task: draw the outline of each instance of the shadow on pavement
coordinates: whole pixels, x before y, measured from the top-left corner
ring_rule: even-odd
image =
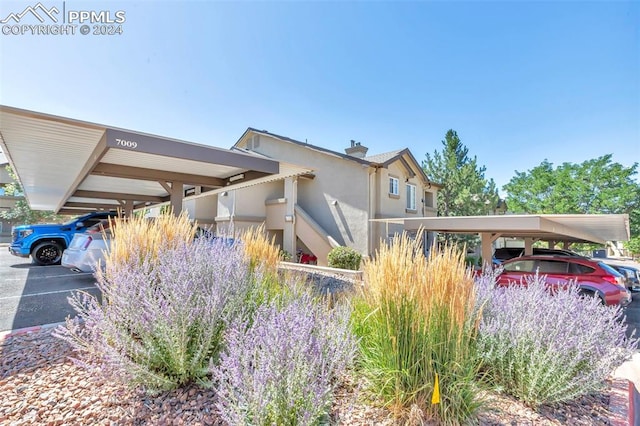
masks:
[[[68,302],[68,298],[74,290],[81,290],[97,296],[99,292],[94,284],[95,280],[92,274],[78,274],[60,266],[39,266],[32,264],[27,258],[21,263],[16,263],[15,257],[9,261],[5,258],[5,262],[0,262],[1,275],[0,290],[0,331],[4,331],[64,321],[67,316],[74,316],[75,312]]]

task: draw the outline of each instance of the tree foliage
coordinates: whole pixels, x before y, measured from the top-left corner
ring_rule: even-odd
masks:
[[[549,161],[545,160],[539,165],[526,172],[519,172],[502,188],[508,193],[507,200],[510,210],[520,213],[557,214],[603,214],[630,213],[640,206],[640,185],[633,179],[637,172],[637,163],[627,168],[618,163],[613,163],[611,159],[612,155],[608,154],[579,164],[565,163],[555,168]]]
[[[463,144],[455,131],[451,129],[448,130],[442,143],[443,147],[442,151],[435,150],[432,155],[426,153],[426,160],[421,164],[428,177],[444,187],[438,191],[438,216],[457,216],[486,215],[493,211],[499,199],[497,189],[493,179],[486,180],[485,175],[486,167],[478,166],[476,156],[470,157],[467,147]],[[449,236],[447,240],[466,241],[469,237],[455,236]]]
[[[6,169],[13,181],[4,185],[3,187],[6,196],[23,197],[16,200],[14,207],[10,209],[0,211],[0,218],[10,221],[17,224],[28,224],[55,220],[59,217],[52,211],[36,211],[31,209],[23,195],[23,191],[17,176],[11,167],[7,164]]]
[[[630,219],[630,225],[631,239],[624,243],[625,248],[635,257],[640,257],[640,208],[637,208],[629,213]]]
[[[518,213],[541,214],[617,214],[626,213],[630,215],[630,228],[632,240],[627,243],[627,248],[633,252],[633,247],[640,245],[640,241],[633,242],[640,237],[640,184],[634,178],[637,174],[638,164],[634,163],[630,168],[612,161],[612,155],[608,154],[579,164],[571,163],[564,163],[556,167],[546,159],[541,164],[526,172],[518,172],[503,188],[507,193],[507,201],[510,210]]]

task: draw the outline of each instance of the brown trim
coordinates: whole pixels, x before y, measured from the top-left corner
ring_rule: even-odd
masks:
[[[408,173],[409,178],[412,178],[416,176],[415,172],[404,158],[403,156],[400,156],[399,159],[400,162],[404,167]]]
[[[399,194],[388,193],[389,198],[395,199],[399,199],[401,198]]]
[[[106,163],[100,163],[95,167],[91,173],[92,175],[141,180],[154,181],[163,181],[167,182],[176,181],[184,182],[186,184],[215,187],[219,187],[224,186],[225,180],[219,178],[213,177],[173,172],[128,166]]]
[[[414,209],[411,209],[405,208],[405,213],[416,214],[418,213],[418,211]]]
[[[442,189],[444,187],[437,183],[431,181],[424,171],[422,167],[415,158],[409,149],[405,148],[397,153],[397,155],[382,163],[382,166],[386,168],[392,163],[400,158],[406,163],[405,167],[407,167],[408,163],[402,156],[407,155],[409,158],[411,163],[413,163],[418,171],[418,173],[422,179],[425,187],[430,188]]]
[[[144,134],[128,132],[110,128],[106,130],[107,146],[110,148],[134,152],[140,152],[213,164],[239,168],[249,170],[253,170],[270,174],[279,173],[279,162],[264,158],[208,146],[192,144]],[[126,142],[123,146],[122,140]]]
[[[168,201],[168,197],[155,196],[136,194],[130,194],[110,192],[92,191],[82,190],[78,190],[73,193],[72,197],[87,198],[107,199],[120,200],[146,201],[151,202],[160,203]]]

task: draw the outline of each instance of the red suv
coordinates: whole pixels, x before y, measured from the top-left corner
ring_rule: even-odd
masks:
[[[597,295],[605,305],[616,305],[627,306],[631,301],[631,294],[625,287],[623,277],[615,270],[602,262],[580,257],[552,256],[532,255],[534,256],[523,256],[505,261],[502,265],[504,269],[498,278],[497,285],[505,286],[515,283],[525,283],[524,277],[534,275],[537,271],[540,276],[545,276],[546,283],[552,288],[565,286],[572,282],[578,283],[582,293],[590,295]]]

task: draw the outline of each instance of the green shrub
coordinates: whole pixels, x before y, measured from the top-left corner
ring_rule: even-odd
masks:
[[[364,264],[365,281],[362,296],[355,301],[352,322],[354,333],[359,337],[360,347],[359,369],[371,386],[370,390],[399,418],[407,418],[412,409],[421,411],[425,420],[438,419],[441,424],[459,424],[471,421],[481,405],[476,378],[480,362],[475,351],[475,340],[477,333],[478,312],[474,310],[475,298],[473,281],[464,264],[464,257],[452,248],[446,248],[440,253],[433,253],[428,260],[421,253],[418,237],[415,242],[404,236],[395,239],[390,246],[383,246],[372,261]],[[436,374],[439,378],[441,400],[440,404],[431,404]]]
[[[219,365],[212,365],[211,370],[216,389],[217,402],[216,407],[224,424],[261,426],[282,425],[313,426],[326,423],[339,377],[351,366],[356,350],[356,343],[349,329],[349,311],[345,305],[330,309],[309,293],[301,293],[292,297],[283,304],[273,302],[260,306],[255,313],[251,324],[241,321],[232,322],[226,333],[226,347],[221,355]]]
[[[465,257],[465,264],[469,267],[474,267],[481,266],[482,264],[482,260],[481,258],[474,255],[469,255]]]
[[[331,267],[343,269],[359,270],[361,261],[363,256],[352,248],[340,246],[332,249],[328,255],[328,265]]]
[[[102,295],[102,299],[83,292],[76,292],[69,301],[78,315],[57,330],[57,335],[66,340],[80,353],[79,363],[112,379],[116,378],[131,386],[140,385],[149,392],[172,389],[190,382],[206,380],[209,361],[216,358],[223,345],[223,333],[226,324],[243,315],[246,301],[252,285],[246,261],[239,246],[228,247],[221,242],[211,242],[203,237],[191,242],[178,242],[174,248],[159,243],[140,260],[136,255],[107,257],[106,272],[98,271],[96,284]],[[121,227],[119,235],[124,235]]]

